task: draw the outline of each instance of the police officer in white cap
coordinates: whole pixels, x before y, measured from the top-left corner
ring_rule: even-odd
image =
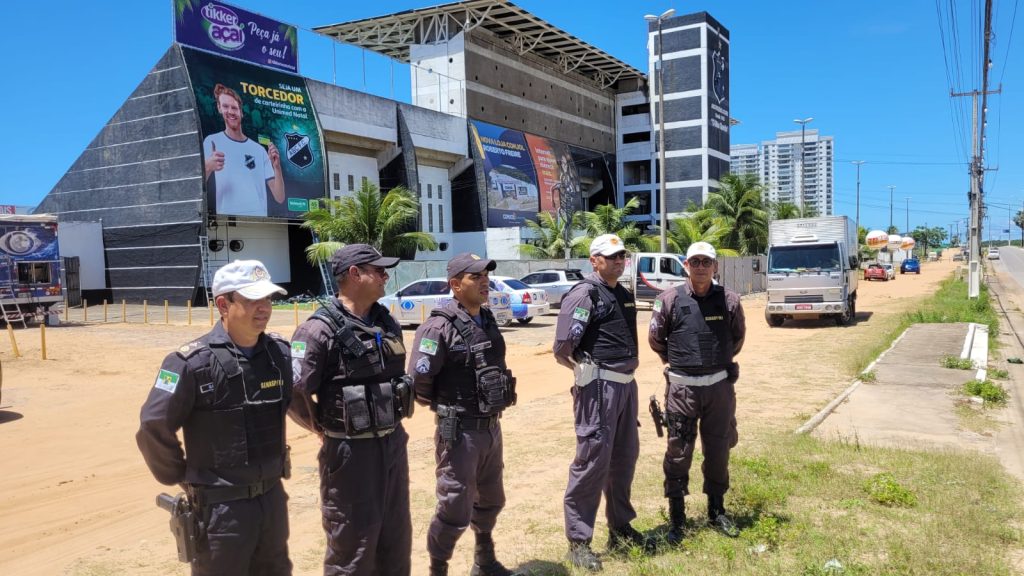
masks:
[[[663,465],[665,475],[664,492],[669,501],[670,529],[666,540],[674,546],[683,540],[685,524],[684,496],[689,493],[689,472],[698,433],[703,453],[703,490],[708,496],[708,524],[731,538],[740,533],[724,508],[724,496],[729,487],[729,451],[737,442],[735,385],[739,369],[734,357],[742,348],[745,336],[745,318],[739,294],[712,281],[718,269],[715,248],[706,242],[694,242],[688,249],[684,266],[688,273],[688,281],[662,293],[654,302],[648,338],[649,344],[666,364],[666,399],[665,418],[668,429],[668,444]]]
[[[594,270],[564,296],[557,324],[554,351],[555,358],[561,364],[574,370],[575,377],[572,389],[577,450],[569,471],[569,480],[564,499],[565,529],[569,544],[569,560],[573,565],[592,571],[602,570],[602,563],[590,546],[601,495],[605,494],[610,549],[614,551],[638,546],[649,553],[653,543],[629,524],[637,516],[630,500],[632,483],[639,452],[637,384],[633,375],[639,363],[637,341],[636,309],[634,296],[618,281],[626,265],[627,251],[622,239],[612,233],[596,237],[590,247],[590,260]]]
[[[146,463],[159,483],[183,486],[199,521],[196,559],[191,561],[192,575],[254,574],[289,575],[292,569],[287,547],[288,531],[287,497],[280,479],[289,475],[285,430],[285,416],[291,395],[292,376],[288,341],[264,331],[271,316],[271,295],[287,293],[273,282],[264,264],[254,260],[229,263],[216,272],[212,290],[221,319],[210,332],[166,356],[141,412],[141,426],[135,438]],[[176,436],[183,429],[184,449]]]

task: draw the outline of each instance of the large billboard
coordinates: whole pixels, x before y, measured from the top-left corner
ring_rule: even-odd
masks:
[[[175,16],[175,40],[181,44],[259,65],[298,74],[297,33],[295,26],[288,25],[222,2],[210,1],[173,0]]]
[[[202,157],[209,212],[223,215],[298,218],[326,194],[324,159],[320,134],[313,107],[303,78],[240,63],[186,48],[182,48],[195,97],[203,142]]]
[[[562,209],[572,212],[578,205],[580,187],[578,175],[570,146],[562,142],[478,121],[470,120],[470,128],[474,145],[484,162],[484,174],[487,199],[487,227],[505,227],[522,226],[526,220],[535,220],[537,212],[544,211],[555,213]]]

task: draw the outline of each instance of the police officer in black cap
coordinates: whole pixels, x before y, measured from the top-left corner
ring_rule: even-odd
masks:
[[[319,455],[320,482],[323,522],[327,540],[324,575],[409,575],[411,559],[411,525],[409,491],[408,436],[400,421],[412,415],[414,404],[410,379],[405,374],[406,353],[399,324],[377,300],[383,295],[389,269],[397,265],[399,258],[385,257],[368,244],[351,244],[336,251],[331,260],[339,295],[298,327],[291,340],[294,376],[294,400],[289,414],[302,426],[321,436],[323,442]]]
[[[141,412],[141,425],[135,439],[154,478],[167,485],[182,484],[200,521],[197,557],[191,562],[192,575],[289,575],[292,570],[287,548],[288,530],[287,497],[280,479],[288,476],[284,418],[290,400],[292,376],[287,342],[275,334],[263,333],[271,315],[271,294],[286,292],[272,282],[266,268],[256,260],[233,262],[216,271],[212,291],[222,320],[208,333],[166,357]],[[184,452],[176,435],[183,428]]]
[[[476,538],[472,576],[509,576],[513,574],[496,559],[492,534],[497,518],[505,503],[503,483],[503,442],[499,419],[504,409],[515,403],[515,382],[505,363],[505,343],[494,317],[484,304],[488,302],[489,272],[495,269],[496,262],[463,252],[448,261],[447,274],[454,299],[432,313],[416,332],[409,363],[409,372],[413,375],[417,400],[436,412],[438,425],[435,437],[435,451],[438,504],[429,528],[427,544],[431,576],[445,576],[457,541],[468,526],[472,528]]]

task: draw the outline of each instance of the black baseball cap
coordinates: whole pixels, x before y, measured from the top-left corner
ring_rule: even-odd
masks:
[[[385,257],[373,247],[367,244],[349,244],[335,252],[330,259],[334,276],[338,276],[347,271],[351,266],[370,265],[386,268],[396,267],[400,259],[396,257]]]
[[[466,252],[455,256],[447,263],[447,278],[451,279],[462,273],[479,273],[485,270],[490,271],[496,269],[496,263],[494,260],[484,259],[477,255],[472,253]]]

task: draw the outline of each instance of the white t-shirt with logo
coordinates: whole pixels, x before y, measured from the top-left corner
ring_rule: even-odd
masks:
[[[267,181],[275,177],[274,169],[267,152],[259,143],[248,138],[241,142],[233,140],[222,131],[205,137],[203,145],[204,160],[212,157],[216,145],[216,151],[224,154],[224,169],[212,173],[215,190],[216,206],[216,213],[230,215],[267,216]]]

